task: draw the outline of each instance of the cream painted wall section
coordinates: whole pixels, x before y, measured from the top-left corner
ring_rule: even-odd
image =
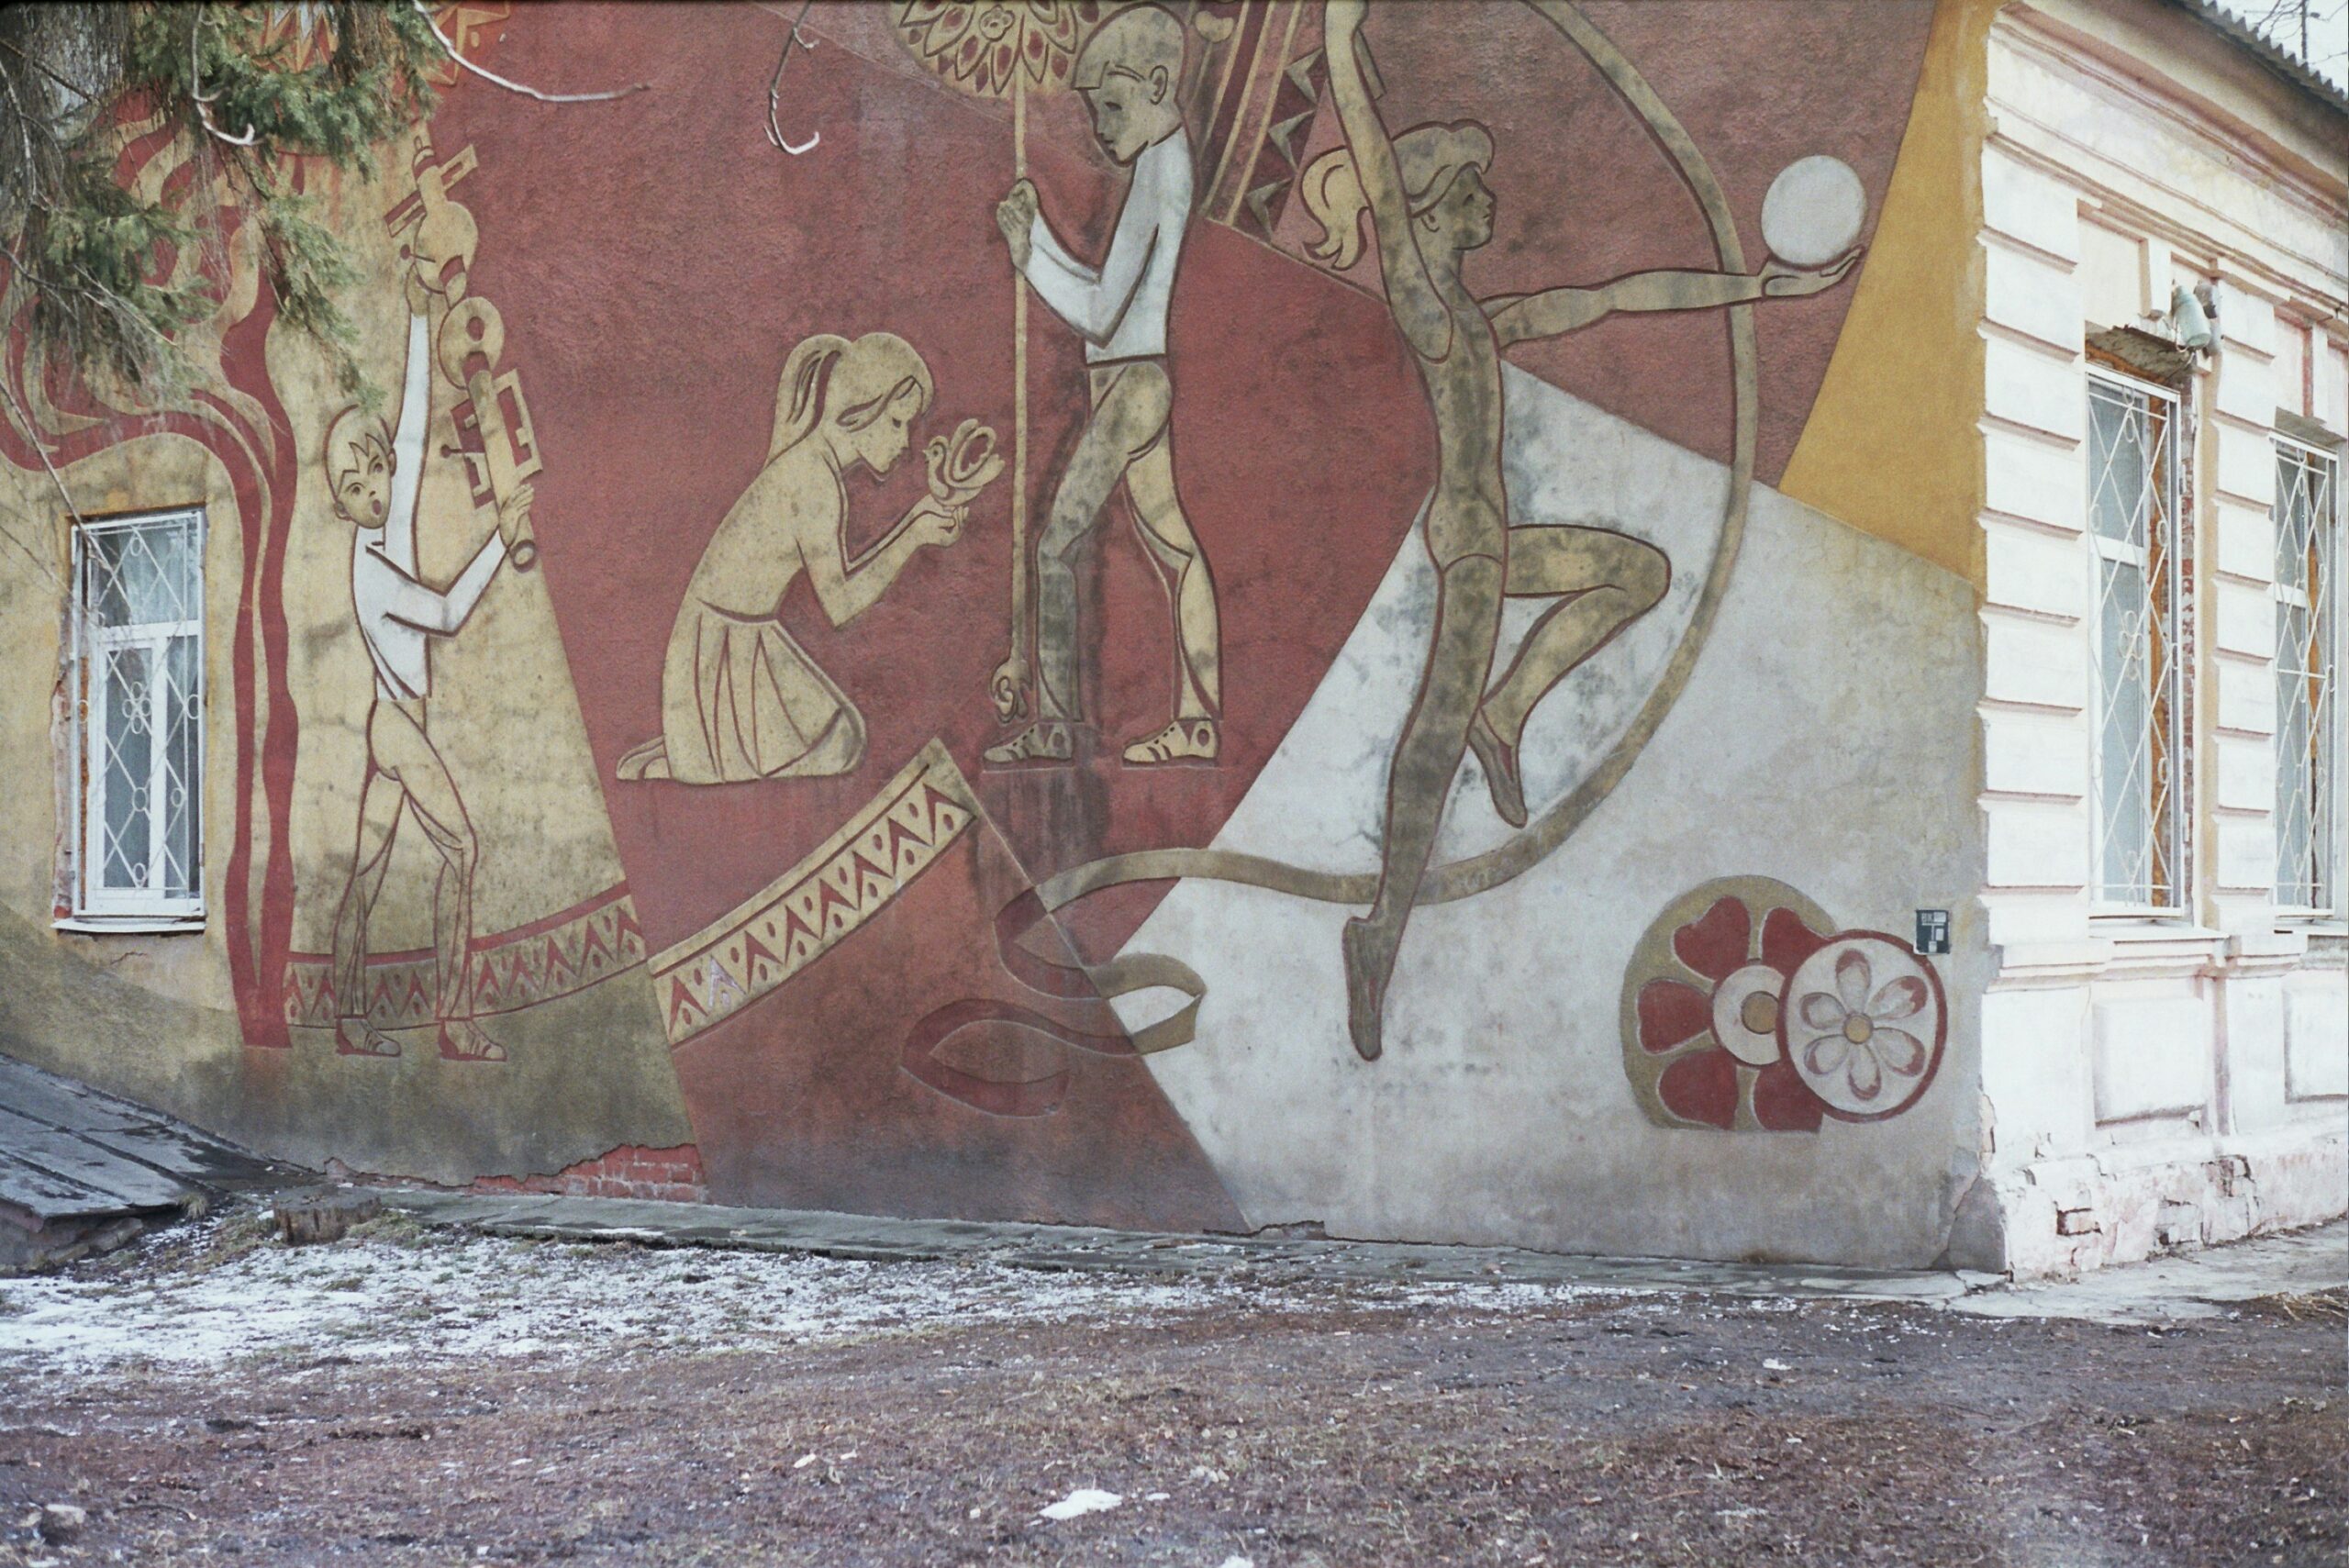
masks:
[[[2339,938],[2278,916],[2272,811],[2277,787],[2273,492],[2277,410],[2313,406],[2329,394],[2298,386],[2278,320],[2306,330],[2305,363],[2321,363],[2339,339],[2349,274],[2349,146],[2343,117],[2276,81],[2182,10],[2104,0],[2014,0],[1990,30],[1980,249],[1990,265],[1983,311],[1987,677],[1981,711],[1989,870],[1984,901],[1999,970],[1983,1003],[1982,1076],[2008,1262],[2026,1272],[2062,1271],[2338,1214],[2349,1200],[2343,1097],[2292,1088],[2290,1018],[2331,1018],[2344,994]],[[2154,919],[2101,917],[2090,899],[2098,612],[2087,542],[2087,335],[2122,326],[2165,333],[2173,287],[2215,283],[2220,341],[2182,388],[2188,653],[2181,679],[2193,717],[2180,758],[2188,888],[2175,915]]]
[[[205,879],[214,911],[200,930],[165,935],[87,935],[54,929],[61,893],[61,834],[71,835],[76,809],[61,640],[71,578],[71,516],[49,473],[0,462],[0,524],[10,535],[7,592],[0,595],[0,756],[9,761],[0,801],[0,1050],[223,1129],[233,1124],[244,1062],[217,897],[227,874],[235,806],[233,635],[243,555],[237,504],[226,468],[192,439],[164,433],[133,439],[62,468],[59,478],[85,517],[203,505],[207,516],[205,580],[206,645]]]
[[[0,523],[11,535],[8,592],[0,595],[0,747],[12,761],[9,787],[0,790],[0,904],[46,928],[63,896],[61,832],[70,836],[77,806],[66,758],[71,718],[63,706],[63,622],[72,574],[72,519],[50,473],[0,462]],[[206,508],[204,870],[208,906],[216,906],[226,874],[234,807],[232,638],[243,556],[237,503],[228,473],[217,458],[184,435],[161,434],[128,440],[61,469],[59,478],[86,518],[199,506]],[[54,932],[50,938],[61,956],[106,966],[119,976],[192,1006],[232,1011],[223,932],[216,914],[197,934],[123,938]]]
[[[194,440],[159,434],[123,442],[63,471],[76,505],[90,515],[206,506],[206,914],[202,929],[181,935],[78,934],[53,930],[60,824],[73,813],[60,695],[60,632],[71,558],[67,511],[46,473],[0,466],[0,519],[48,568],[22,560],[0,605],[0,744],[9,763],[0,807],[0,1049],[149,1103],[303,1164],[464,1184],[478,1175],[548,1173],[624,1144],[667,1149],[692,1141],[649,978],[640,964],[489,1016],[511,1059],[493,1064],[444,1060],[428,1018],[394,1058],[340,1055],[332,1029],[297,1026],[290,1051],[247,1044],[230,995],[223,885],[235,840],[237,715],[232,673],[243,539],[228,472]],[[482,844],[473,912],[476,940],[530,925],[618,889],[624,882],[543,578],[507,568],[461,633],[434,647],[428,733],[451,767]],[[351,862],[373,678],[352,605],[352,527],[328,505],[322,459],[327,425],[348,403],[317,344],[280,322],[266,345],[296,476],[284,578],[288,681],[299,726],[291,823],[295,965],[319,973]],[[390,286],[353,293],[361,358],[396,409],[406,322],[381,214],[401,192],[352,186],[340,223],[359,267]],[[418,528],[422,577],[444,584],[495,524],[467,494],[450,412],[456,397],[438,372]],[[420,830],[400,832],[368,947],[376,958],[429,947],[437,859]],[[252,842],[256,893],[271,823],[256,784]]]
[[[432,639],[429,733],[451,769],[483,847],[474,884],[474,930],[484,936],[534,921],[604,893],[623,880],[544,577],[505,565],[457,636]],[[291,651],[288,678],[301,728],[291,834],[296,884],[293,946],[300,951],[325,951],[352,851],[374,675],[353,611],[351,558],[354,528],[333,510],[322,459],[327,428],[348,402],[316,342],[280,325],[270,335],[269,370],[283,396],[300,462],[285,574]],[[463,395],[436,372],[416,531],[423,581],[449,584],[495,527],[493,510],[472,500],[462,463],[446,454],[459,447],[451,412]],[[421,832],[401,831],[369,932],[375,952],[429,947],[437,857]],[[398,290],[391,285],[353,295],[358,352],[386,394],[385,422],[395,421],[407,320]],[[360,216],[388,209],[400,192],[357,186],[344,194],[346,242],[360,271],[389,281],[400,270],[383,224]],[[509,332],[528,331],[527,302],[509,302]]]

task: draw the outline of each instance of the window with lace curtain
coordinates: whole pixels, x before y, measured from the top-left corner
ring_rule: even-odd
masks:
[[[199,921],[203,914],[203,514],[187,511],[85,522],[75,533],[72,693],[76,720],[80,817],[73,905],[77,917]]]
[[[2339,460],[2335,454],[2279,435],[2276,442],[2277,468],[2274,507],[2277,544],[2275,595],[2277,601],[2277,903],[2287,910],[2339,913],[2343,848],[2342,739],[2338,675],[2341,639]]]
[[[2091,628],[2094,671],[2093,898],[2099,906],[2115,911],[2172,912],[2182,906],[2180,775],[2182,715],[2179,691],[2177,395],[2151,383],[2098,371],[2088,376],[2089,544],[2095,608]]]

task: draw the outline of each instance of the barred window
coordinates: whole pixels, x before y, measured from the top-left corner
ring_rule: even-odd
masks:
[[[2340,532],[2337,456],[2279,436],[2274,517],[2277,540],[2275,595],[2278,602],[2277,669],[2277,902],[2287,908],[2331,913],[2339,909],[2343,830],[2340,768],[2342,739],[2337,673],[2341,641]]]
[[[2095,901],[2108,906],[2168,911],[2182,904],[2178,762],[2181,739],[2177,635],[2179,484],[2175,453],[2179,405],[2174,392],[2099,372],[2088,377],[2090,543],[2094,572],[2093,660],[2096,672],[2092,880]]]
[[[78,719],[79,855],[74,906],[76,916],[189,919],[202,917],[203,516],[199,510],[89,522],[75,532],[73,689]]]

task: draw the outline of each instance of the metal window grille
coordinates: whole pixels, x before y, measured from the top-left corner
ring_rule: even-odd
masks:
[[[2340,535],[2337,456],[2278,437],[2276,495],[2273,510],[2277,539],[2275,595],[2278,603],[2277,666],[2277,902],[2287,908],[2331,913],[2338,907],[2342,868],[2342,732],[2337,673],[2341,645]]]
[[[2096,682],[2092,874],[2094,899],[2103,906],[2173,911],[2182,905],[2178,764],[2181,754],[2178,534],[2179,485],[2175,440],[2179,411],[2176,395],[2149,384],[2099,373],[2089,376],[2089,532],[2095,590],[2092,632]]]
[[[196,918],[202,917],[203,517],[198,510],[87,523],[75,533],[74,640],[81,821],[76,915]]]

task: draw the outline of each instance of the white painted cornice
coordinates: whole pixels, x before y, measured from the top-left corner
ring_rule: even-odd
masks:
[[[2143,61],[2125,70],[2110,57],[2111,45],[2061,22],[2038,6],[2020,0],[2000,13],[1992,45],[2009,57],[2006,77],[1994,68],[1990,98],[1991,146],[2078,189],[2105,221],[2161,240],[2207,272],[2223,265],[2254,282],[2258,291],[2320,317],[2338,316],[2349,293],[2349,240],[2333,241],[2349,231],[2349,160],[2334,172],[2317,167],[2206,98],[2149,80]],[[2165,177],[2157,155],[2133,161],[2082,140],[2073,127],[2050,122],[2054,102],[2026,103],[2034,76],[2044,88],[2077,94],[2086,111],[2142,126],[2149,150],[2167,145],[2176,156],[2210,173],[2238,173],[2244,183],[2246,211],[2223,210],[2210,195]],[[2289,222],[2260,222],[2254,203],[2278,203]]]

